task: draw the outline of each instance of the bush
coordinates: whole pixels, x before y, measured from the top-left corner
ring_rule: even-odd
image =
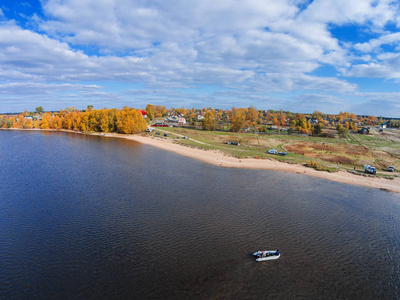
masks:
[[[323,165],[321,165],[312,160],[304,165],[307,167],[314,168],[315,170],[320,171],[326,171],[330,173],[333,173],[338,171],[338,170],[334,168],[330,168]]]
[[[312,160],[310,162],[306,163],[306,166],[309,167],[316,169],[318,166],[318,164]]]

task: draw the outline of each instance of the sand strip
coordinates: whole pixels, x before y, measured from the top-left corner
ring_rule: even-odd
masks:
[[[341,183],[356,185],[379,189],[396,193],[400,193],[400,178],[398,177],[392,180],[378,177],[366,177],[352,174],[346,171],[341,171],[333,173],[323,172],[297,164],[282,163],[278,161],[266,159],[254,159],[252,158],[240,159],[226,155],[220,151],[212,150],[205,150],[188,147],[173,143],[171,139],[167,139],[160,137],[150,137],[139,135],[123,135],[111,133],[107,133],[106,136],[113,137],[124,138],[169,151],[208,163],[222,167],[235,168],[258,169],[301,174],[316,177]]]

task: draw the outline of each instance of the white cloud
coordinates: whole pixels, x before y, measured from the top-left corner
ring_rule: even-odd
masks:
[[[363,64],[355,65],[349,70],[344,73],[346,76],[353,77],[364,77],[375,78],[396,79],[400,78],[400,53],[386,53],[384,54],[378,55],[376,60],[371,62],[367,64]]]
[[[296,107],[296,111],[306,113],[311,113],[316,110],[323,111],[321,112],[328,113],[336,114],[342,111],[351,111],[351,103],[347,97],[339,97],[327,94],[304,94],[294,98],[294,101],[286,101],[285,105],[288,109],[291,107]]]
[[[377,39],[370,40],[369,42],[363,43],[358,43],[354,45],[354,48],[359,51],[365,52],[369,52],[374,51],[378,48],[383,45],[387,45],[398,44],[400,43],[400,33],[392,33],[394,34],[390,34],[384,35]]]
[[[249,86],[251,90],[262,92],[288,93],[296,91],[312,91],[310,90],[327,92],[346,93],[357,91],[357,85],[349,83],[349,82],[335,78],[329,77],[320,77],[307,75],[299,73],[289,73],[285,74],[278,73],[274,74],[268,74],[256,77]]]
[[[42,22],[41,29],[56,35],[66,35],[71,43],[82,44],[90,44],[108,48],[137,48],[150,47],[155,42],[161,43],[166,42],[177,42],[182,40],[186,42],[200,41],[218,35],[223,35],[227,33],[238,32],[252,28],[262,28],[283,17],[295,14],[298,8],[287,1],[262,1],[258,0],[218,1],[205,0],[199,1],[192,1],[174,0],[162,2],[151,2],[123,0],[103,0],[91,1],[69,0],[64,1],[50,0],[44,4],[44,12],[51,20]]]
[[[387,21],[393,19],[395,12],[399,5],[394,1],[388,0],[375,1],[377,0],[354,0],[350,1],[346,0],[326,0],[324,1],[315,1],[309,5],[307,10],[302,14],[301,18],[308,20],[314,20],[323,23],[333,23],[338,25],[342,25],[348,23],[357,23],[362,24],[366,22],[372,22],[375,26],[379,26],[381,27],[385,25]]]
[[[94,93],[98,91],[101,87],[96,85],[69,84],[45,84],[39,83],[27,82],[25,83],[12,83],[0,84],[0,94],[10,94],[21,95],[25,94],[30,95],[43,95],[60,92],[69,92],[73,91],[85,93],[89,92]]]
[[[357,105],[352,106],[353,111],[357,111],[361,114],[371,114],[376,116],[391,117],[399,117],[400,105],[400,92],[392,92],[390,93],[357,93],[356,96],[363,99],[361,103]]]

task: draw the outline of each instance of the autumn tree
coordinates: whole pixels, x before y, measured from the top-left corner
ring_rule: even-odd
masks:
[[[145,111],[149,120],[153,120],[155,116],[155,110],[153,106],[154,105],[148,104],[147,105],[145,109]]]
[[[232,114],[231,121],[231,125],[232,131],[237,132],[238,132],[245,126],[246,118],[245,110],[241,108],[237,109],[233,108],[231,114]]]
[[[50,125],[51,115],[50,113],[45,113],[42,117],[42,119],[40,123],[40,128],[43,129],[50,129]]]
[[[250,107],[249,107],[247,111],[246,120],[251,121],[249,122],[255,123],[258,119],[258,113],[257,109],[253,106],[252,106]]]
[[[63,117],[60,117],[60,115],[57,115],[55,116],[49,120],[49,127],[52,129],[62,129],[62,125]]]
[[[205,115],[205,117],[203,121],[202,122],[202,126],[203,130],[209,130],[207,131],[215,130],[217,125],[216,122],[215,118],[216,114],[215,113],[211,111],[207,111]]]
[[[348,131],[348,129],[341,124],[338,124],[336,129],[337,129],[338,132],[340,136],[344,137],[345,135]]]
[[[110,122],[111,124],[109,117],[108,110],[106,109],[102,109],[99,116],[99,128],[101,131],[106,133],[110,131]]]
[[[116,117],[117,121],[116,126],[117,132],[122,133],[129,134],[141,132],[145,130],[147,126],[146,122],[143,118],[140,112],[140,111],[126,107],[125,106],[122,110],[118,111],[117,110]]]
[[[167,116],[167,112],[168,112],[165,106],[157,105],[158,106],[154,106],[155,114],[155,116],[156,118],[165,116],[166,114]]]
[[[81,114],[80,113],[78,125],[78,130],[82,131],[83,132],[87,132],[89,129],[89,113],[87,112],[85,112]]]

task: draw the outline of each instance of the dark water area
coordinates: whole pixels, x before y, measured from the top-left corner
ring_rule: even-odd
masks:
[[[224,169],[131,141],[93,136],[62,133],[0,131],[0,299],[300,299],[400,299],[400,196],[374,189],[340,184],[302,175],[252,170]],[[251,252],[278,248],[282,252],[279,260],[258,263],[252,259]]]

